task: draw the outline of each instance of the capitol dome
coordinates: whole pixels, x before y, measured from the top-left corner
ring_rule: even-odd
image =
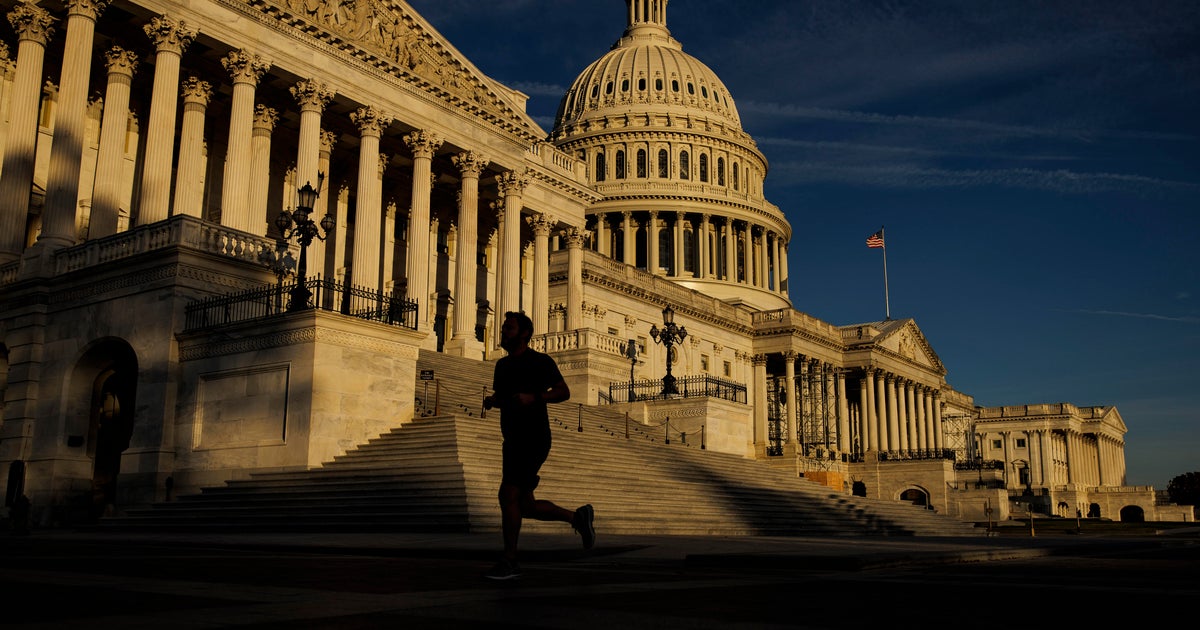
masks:
[[[627,0],[626,29],[611,49],[580,73],[562,99],[549,140],[561,150],[585,163],[588,183],[602,196],[586,213],[594,250],[611,258],[729,302],[765,311],[790,307],[787,291],[787,248],[792,229],[780,209],[766,200],[762,191],[768,163],[751,136],[744,131],[730,91],[708,66],[687,53],[666,27],[666,0]]]

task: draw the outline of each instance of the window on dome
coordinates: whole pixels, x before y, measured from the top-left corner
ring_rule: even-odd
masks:
[[[669,178],[669,159],[668,152],[664,149],[660,149],[658,153],[658,178]]]
[[[638,82],[638,90],[641,91],[645,91],[646,89],[646,82],[645,78],[640,78]]]
[[[703,182],[708,182],[708,156],[705,154],[700,154],[698,158],[700,181]]]
[[[622,150],[617,150],[615,157],[615,179],[625,179],[626,175],[625,168],[625,152]]]
[[[734,190],[739,190],[739,164],[734,163],[732,167],[732,185]]]
[[[689,154],[686,150],[680,153],[680,169],[679,173],[680,179],[689,180],[689,169],[690,171]]]
[[[708,98],[709,94],[707,89],[705,86],[701,86],[701,94],[703,98]]]
[[[603,152],[601,152],[596,154],[596,166],[595,181],[600,182],[605,181],[605,170],[606,172],[605,156]]]
[[[720,187],[725,185],[725,161],[723,157],[719,157],[717,161],[717,183]]]
[[[689,82],[687,85],[687,91],[689,95],[695,95],[695,89],[693,84]]]
[[[621,91],[624,92],[628,92],[629,90],[629,80],[627,79],[623,79],[621,85]]]
[[[591,98],[594,99],[598,98],[599,92],[599,87],[598,85],[594,85],[591,92]]]
[[[695,240],[696,234],[692,229],[685,228],[683,235],[684,239],[683,248],[683,254],[684,272],[695,273],[695,266],[693,258],[691,254],[696,251],[696,244]]]
[[[658,91],[662,91],[663,89],[663,82],[661,78],[657,78],[655,82],[655,90]]]
[[[678,93],[680,90],[679,82],[676,80],[672,80],[672,91]]]
[[[638,149],[636,156],[636,166],[637,172],[636,176],[639,178],[647,178],[647,152],[643,149]]]
[[[605,87],[605,91],[606,95],[611,95],[613,92],[613,85],[612,81],[608,81]]]

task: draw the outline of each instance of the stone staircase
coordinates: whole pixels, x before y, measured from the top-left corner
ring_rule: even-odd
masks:
[[[222,531],[428,531],[499,532],[500,524],[496,495],[501,469],[500,437],[497,412],[483,414],[480,402],[494,364],[422,352],[417,369],[433,369],[440,384],[439,413],[433,413],[433,386],[426,397],[419,381],[417,416],[411,423],[380,436],[313,470],[263,473],[103,520],[101,526],[112,527]],[[542,471],[538,496],[570,509],[587,502],[595,506],[598,531],[619,534],[816,536],[975,536],[985,534],[970,525],[910,504],[848,496],[755,461],[700,449],[698,444],[670,443],[632,426],[626,438],[624,416],[606,408],[567,403],[551,405],[554,448]],[[523,531],[569,531],[564,524],[526,521]]]

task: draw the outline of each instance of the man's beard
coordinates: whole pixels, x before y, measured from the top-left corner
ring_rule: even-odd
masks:
[[[501,338],[500,344],[501,348],[507,352],[512,353],[514,349],[518,346],[518,342],[517,338],[511,337]]]

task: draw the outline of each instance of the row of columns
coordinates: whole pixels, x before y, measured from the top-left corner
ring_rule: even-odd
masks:
[[[142,29],[157,47],[144,156],[138,175],[140,192],[131,226],[147,225],[177,214],[202,215],[206,111],[214,90],[208,82],[192,76],[180,81],[181,59],[198,32],[182,21],[156,15]],[[50,152],[50,176],[39,244],[53,250],[75,244],[89,75],[95,23],[108,0],[69,0],[66,44]],[[275,110],[255,102],[256,89],[272,62],[251,51],[237,49],[220,59],[232,84],[227,152],[221,185],[220,224],[263,237],[271,230],[267,207],[271,135],[280,116]],[[20,39],[0,182],[0,263],[22,257],[34,169],[43,59],[57,19],[32,2],[22,2],[7,15]],[[394,208],[384,218],[381,177],[388,157],[380,153],[380,140],[393,118],[370,105],[355,110],[350,118],[361,134],[352,259],[347,261],[345,229],[334,236],[334,273],[350,268],[348,282],[375,290],[387,290],[392,268],[385,221],[395,221]],[[108,71],[88,238],[112,235],[120,229],[121,177],[132,83],[137,71],[137,55],[115,46],[104,55]],[[462,176],[457,213],[457,272],[452,279],[455,307],[449,346],[452,351],[473,353],[477,349],[474,321],[477,287],[479,182],[489,163],[488,157],[472,150],[451,157]],[[444,142],[434,131],[417,130],[402,137],[413,158],[406,266],[408,295],[423,302],[432,296],[431,257],[435,241],[431,236],[432,161]],[[292,190],[306,184],[319,185],[319,173],[327,173],[334,137],[321,129],[321,117],[336,93],[318,79],[306,79],[290,88],[301,113],[295,170],[287,176]],[[508,170],[496,178],[502,196],[498,301],[503,310],[520,310],[520,261],[524,247],[519,239],[528,175]],[[549,237],[558,220],[543,213],[526,216],[534,235],[534,268],[532,310],[538,330],[547,330]],[[568,295],[568,320],[580,321],[582,262],[575,252]],[[345,189],[339,191],[332,211],[344,229],[348,201]],[[565,234],[570,249],[579,249],[589,233],[579,229]],[[323,190],[313,217],[323,216],[333,196]],[[325,244],[314,239],[309,259],[325,261]],[[418,329],[430,330],[430,308],[418,309]],[[176,144],[176,104],[182,99],[183,109]],[[178,151],[173,199],[170,175]],[[318,261],[315,271],[327,271]]]
[[[936,450],[946,448],[941,413],[941,391],[877,368],[867,367],[859,383],[859,412],[856,423],[859,447],[863,451]]]
[[[976,438],[982,444],[993,435],[999,435],[1002,443],[1001,453],[1007,487],[1016,487],[1021,481],[1010,476],[1015,473],[1016,447],[1014,440],[1021,436],[1026,437],[1026,452],[1031,486],[1044,487],[1072,484],[1091,486],[1120,486],[1124,484],[1125,474],[1123,442],[1102,434],[1083,433],[1073,430],[1035,429],[1027,431],[1014,431],[978,432]]]
[[[688,213],[678,211],[674,213],[671,235],[674,255],[667,268],[670,276],[720,280],[752,286],[775,292],[787,293],[787,244],[777,233],[764,226],[727,218],[715,224],[710,213],[700,214],[697,220]],[[662,272],[659,239],[660,231],[667,226],[669,213],[651,210],[645,212],[623,211],[615,228],[610,224],[609,213],[594,214],[596,238],[593,245],[597,251],[631,265],[636,264],[637,256],[636,245],[638,228],[645,228],[647,269],[656,275]],[[685,233],[688,229],[692,231],[694,248],[689,252],[685,247]],[[689,258],[695,263],[695,270],[687,273],[685,261]],[[620,252],[616,246],[618,235],[621,241]]]

